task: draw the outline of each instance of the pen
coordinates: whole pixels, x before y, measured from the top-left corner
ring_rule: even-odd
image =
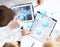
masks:
[[[35,43],[33,42],[34,43],[30,46],[33,47]]]

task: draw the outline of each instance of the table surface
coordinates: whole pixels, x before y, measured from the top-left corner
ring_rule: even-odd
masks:
[[[42,47],[43,43],[33,38],[28,35],[26,37],[25,35],[22,39],[21,43],[21,47]]]

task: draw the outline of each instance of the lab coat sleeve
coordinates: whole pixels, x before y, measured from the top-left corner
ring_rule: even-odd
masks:
[[[6,30],[6,31],[8,34],[7,38],[8,40],[6,41],[21,41],[22,37],[21,33],[22,29],[18,28],[14,29],[15,30],[10,30],[10,28],[8,26],[9,31]]]
[[[2,47],[3,46],[5,42],[8,42],[6,41],[10,38],[8,36],[10,35],[11,31],[9,27],[6,27],[0,30],[0,47]]]
[[[21,34],[21,30],[19,28],[12,30],[7,26],[7,27],[1,30],[0,31],[0,47],[2,47],[3,46],[5,42],[16,41],[21,41],[22,37]]]
[[[15,29],[13,31],[14,36],[15,36],[13,41],[21,41],[22,37],[21,32],[22,30],[19,28]]]

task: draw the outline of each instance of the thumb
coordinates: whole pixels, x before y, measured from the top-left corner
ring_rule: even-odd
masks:
[[[48,40],[52,40],[52,37],[50,36],[46,39]]]

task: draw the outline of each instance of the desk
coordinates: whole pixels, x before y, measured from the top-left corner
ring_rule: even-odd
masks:
[[[34,43],[33,47],[42,47],[43,43],[33,38],[28,35],[27,35],[23,37],[21,41],[21,47],[31,47],[33,43]]]

